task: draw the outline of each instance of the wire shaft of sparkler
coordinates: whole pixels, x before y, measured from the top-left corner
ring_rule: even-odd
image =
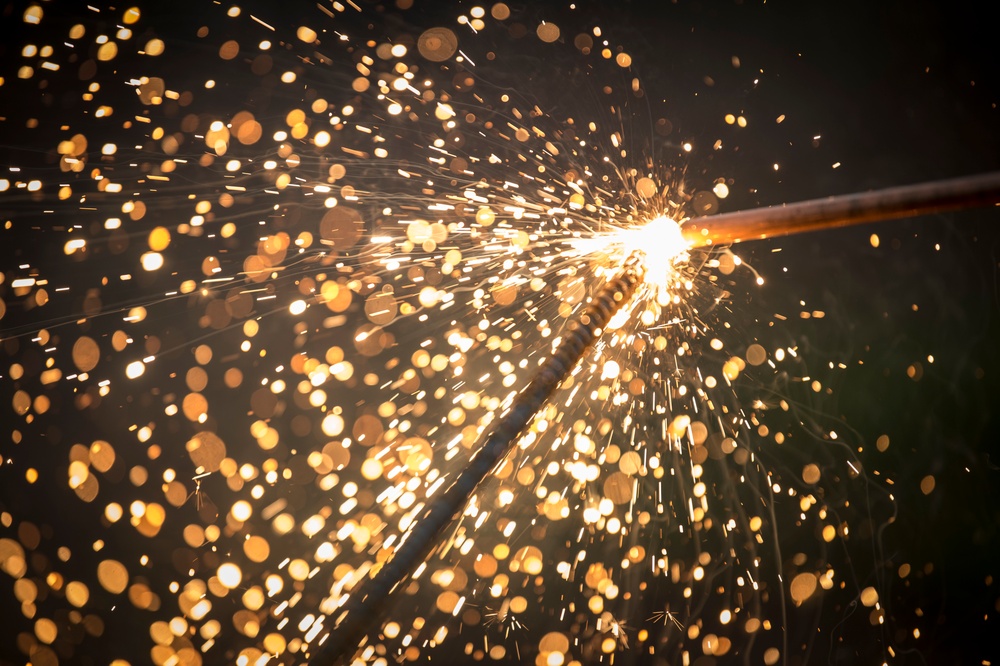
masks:
[[[363,638],[379,618],[390,595],[427,557],[440,540],[440,535],[466,505],[480,484],[514,447],[521,433],[598,337],[613,315],[631,299],[643,278],[643,269],[638,257],[628,258],[621,274],[604,285],[581,315],[572,321],[553,355],[545,361],[527,387],[515,399],[509,411],[501,417],[487,439],[455,481],[442,495],[432,501],[401,542],[392,556],[362,588],[354,593],[338,613],[338,623],[310,661],[310,666],[329,666],[349,659],[356,653]]]
[[[805,201],[773,207],[753,209],[693,219],[686,222],[682,232],[686,240],[694,247],[764,239],[803,232],[854,225],[884,220],[1000,204],[1000,171],[978,175]]]

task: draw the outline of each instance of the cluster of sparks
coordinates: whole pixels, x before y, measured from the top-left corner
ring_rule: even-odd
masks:
[[[729,290],[753,285],[752,273],[727,249],[689,249],[679,232],[684,218],[713,211],[732,183],[719,176],[694,189],[678,172],[633,153],[620,106],[593,118],[551,113],[490,78],[521,40],[620,73],[623,97],[642,92],[628,53],[593,29],[568,37],[550,20],[527,26],[504,4],[469,8],[450,25],[385,33],[370,27],[372,8],[321,2],[312,20],[288,32],[265,14],[213,5],[185,43],[160,37],[145,8],[97,6],[74,18],[58,3],[24,6],[18,64],[7,63],[0,93],[8,101],[21,90],[58,91],[69,111],[7,120],[54,141],[42,147],[52,162],[15,165],[0,180],[5,234],[34,240],[0,276],[4,383],[13,387],[4,422],[0,484],[25,490],[0,513],[0,569],[11,579],[24,623],[17,649],[34,664],[67,662],[100,646],[116,664],[299,663],[330,633],[337,608],[388,558],[415,518],[472,455],[480,438],[553,349],[563,327],[633,254],[644,258],[647,281],[469,504],[432,557],[419,568],[357,658],[378,665],[444,654],[482,661],[529,659],[550,666],[613,660],[623,652],[678,660],[757,654],[768,665],[783,659],[786,597],[794,605],[846,583],[821,553],[779,553],[774,496],[786,497],[793,522],[818,530],[820,547],[847,536],[850,527],[823,498],[821,466],[811,461],[786,479],[765,458],[787,435],[766,425],[768,408],[789,409],[779,401],[742,401],[736,388],[742,373],[795,372],[795,348],[742,340],[726,320]],[[45,487],[73,518],[32,511],[32,489]],[[882,613],[876,587],[847,582],[878,625]],[[140,650],[115,635],[131,626]],[[693,147],[681,140],[677,160]]]

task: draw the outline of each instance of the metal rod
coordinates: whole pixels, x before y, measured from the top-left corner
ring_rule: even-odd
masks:
[[[985,174],[806,201],[767,208],[762,208],[691,219],[686,222],[682,230],[685,238],[695,247],[763,239],[804,232],[953,210],[988,206],[1000,203],[1000,171]]]
[[[605,284],[581,315],[569,324],[557,349],[542,365],[527,387],[515,399],[509,411],[501,417],[487,439],[455,481],[441,496],[433,500],[405,536],[391,557],[372,578],[355,591],[337,614],[335,627],[310,660],[311,666],[329,666],[351,658],[358,651],[362,640],[379,618],[390,595],[427,557],[440,540],[441,533],[464,508],[480,484],[514,447],[523,430],[598,337],[612,316],[629,301],[642,281],[643,270],[637,258],[633,257],[627,261],[622,274]]]

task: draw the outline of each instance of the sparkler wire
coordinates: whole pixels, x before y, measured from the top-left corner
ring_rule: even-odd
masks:
[[[449,488],[431,503],[400,543],[393,555],[361,589],[352,595],[338,614],[339,620],[332,632],[309,662],[313,666],[327,666],[345,661],[356,653],[364,636],[378,619],[391,594],[427,557],[439,541],[441,534],[453,519],[466,505],[478,486],[497,466],[515,446],[521,433],[600,335],[612,316],[630,300],[643,280],[644,270],[640,257],[633,254],[625,263],[622,273],[604,285],[582,313],[569,323],[556,350],[541,366],[529,384],[515,399],[510,409],[501,417],[483,445]]]
[[[682,230],[685,239],[694,247],[763,239],[798,233],[947,211],[988,206],[1000,203],[1000,171],[983,174],[813,200],[773,207],[752,209],[689,220]]]

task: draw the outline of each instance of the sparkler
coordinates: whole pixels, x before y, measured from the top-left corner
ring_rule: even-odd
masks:
[[[405,537],[393,555],[363,589],[351,596],[338,614],[338,625],[310,662],[314,666],[338,663],[360,648],[359,642],[378,617],[391,595],[436,546],[441,533],[466,504],[489,473],[510,453],[528,422],[539,411],[601,333],[611,317],[630,301],[648,272],[652,281],[658,284],[675,257],[685,250],[676,223],[666,218],[658,218],[642,226],[588,239],[575,247],[582,252],[592,251],[600,245],[622,247],[628,255],[622,275],[607,283],[581,315],[569,325],[565,338],[502,418],[468,466],[442,496],[435,500]],[[683,230],[684,240],[692,247],[761,239],[931,213],[996,204],[1000,201],[1000,172],[795,203],[779,207],[751,210],[695,220]],[[648,262],[642,248],[651,245],[664,249]]]
[[[301,661],[348,657],[368,633],[364,660],[504,659],[498,632],[547,663],[610,658],[618,648],[678,661],[740,654],[776,664],[797,629],[783,599],[834,606],[853,595],[873,607],[884,584],[863,591],[825,547],[858,521],[828,490],[846,488],[833,457],[793,441],[805,467],[799,476],[783,439],[800,433],[771,400],[741,394],[768,382],[769,369],[803,380],[796,344],[746,330],[761,312],[734,308],[740,258],[718,245],[998,201],[996,175],[690,220],[677,225],[685,211],[715,209],[729,188],[766,185],[726,167],[687,178],[715,135],[693,130],[681,105],[657,119],[651,136],[633,130],[634,103],[647,92],[625,44],[589,24],[576,37],[547,10],[473,7],[450,28],[436,24],[390,30],[359,3],[335,3],[316,18],[231,6],[198,32],[199,43],[219,53],[195,73],[181,66],[191,43],[158,32],[154,2],[124,9],[98,2],[66,33],[72,2],[27,6],[21,56],[0,67],[0,94],[40,102],[10,106],[2,126],[41,127],[52,156],[16,150],[0,183],[5,228],[20,257],[0,272],[4,386],[10,387],[0,468],[0,570],[12,578],[23,618],[4,627],[34,664],[95,651],[63,627],[78,618],[111,657],[166,663]],[[562,104],[578,96],[559,86],[556,99],[532,98],[545,79],[530,79],[514,57],[570,56],[546,69],[563,79],[581,64],[583,94],[602,82],[612,107]],[[132,654],[118,636],[143,634],[112,609],[130,604],[149,618],[149,638]],[[82,502],[68,527],[44,507],[61,493]],[[746,118],[729,116],[714,151],[734,151]],[[789,560],[781,549],[802,525],[823,533]],[[377,618],[402,588],[414,604],[398,604],[379,631]],[[101,529],[93,548],[71,537],[79,524]],[[756,67],[733,58],[733,70],[756,87]],[[670,162],[680,148],[695,160],[686,166]]]
[[[569,327],[555,352],[544,364],[524,391],[519,395],[466,468],[440,498],[436,499],[403,540],[391,559],[383,566],[364,589],[351,596],[330,639],[325,642],[310,663],[314,666],[337,663],[340,659],[351,656],[358,647],[358,641],[377,617],[388,598],[400,583],[420,564],[435,545],[440,534],[467,502],[483,480],[512,449],[523,429],[577,364],[585,352],[599,336],[613,315],[631,300],[642,280],[644,269],[638,256],[633,255],[627,262],[622,273],[607,283],[573,324]]]

